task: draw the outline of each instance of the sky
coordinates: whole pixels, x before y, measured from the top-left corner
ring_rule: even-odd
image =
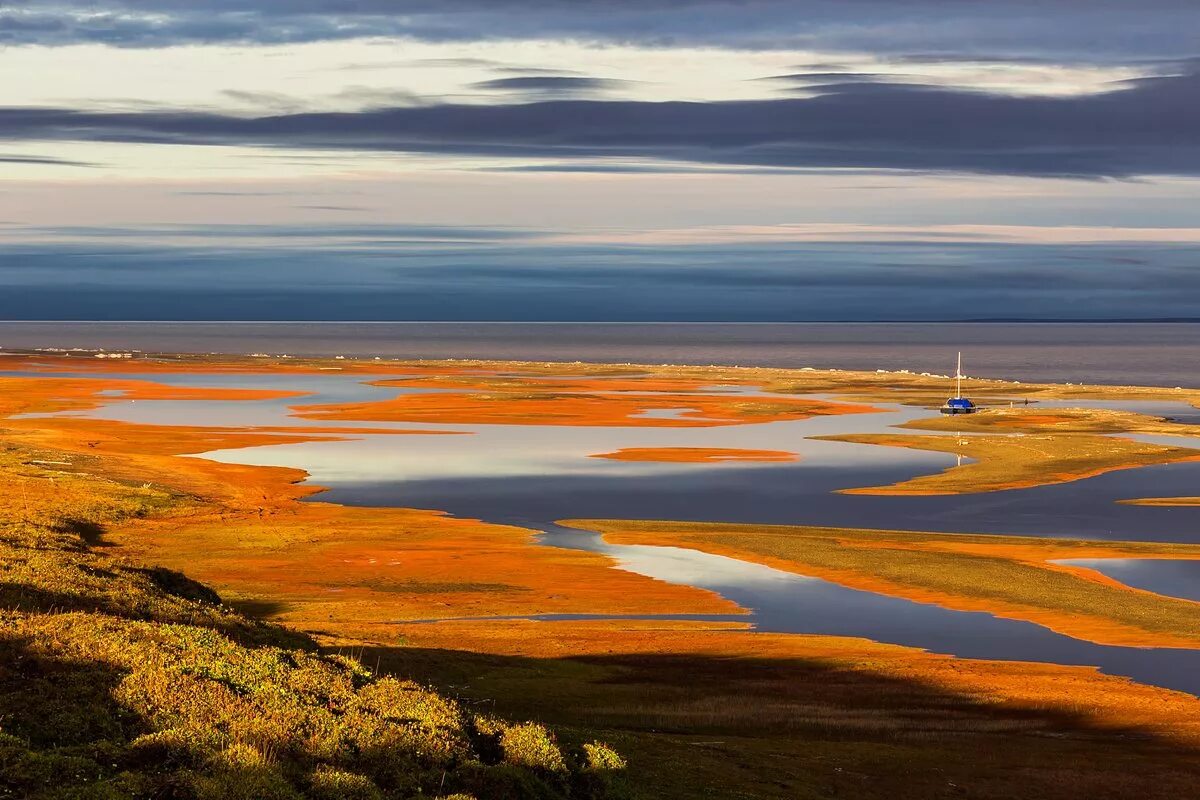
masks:
[[[1200,4],[1189,0],[301,0],[0,0],[0,319],[734,321],[1200,318]]]

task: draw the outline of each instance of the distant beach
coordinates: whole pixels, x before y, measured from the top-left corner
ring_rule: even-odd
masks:
[[[1200,323],[604,323],[118,322],[70,322],[0,322],[0,348],[97,348],[159,352],[250,354],[442,359],[453,358],[761,366],[929,371],[939,375],[952,371],[955,351],[965,351],[972,375],[1030,381],[1195,387],[1200,381]]]

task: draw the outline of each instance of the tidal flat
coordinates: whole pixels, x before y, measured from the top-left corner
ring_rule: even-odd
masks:
[[[440,768],[482,799],[490,783],[459,764],[527,771],[519,778],[570,796],[699,797],[1009,797],[1016,793],[1063,797],[1184,797],[1199,776],[1200,688],[1188,682],[1200,657],[1200,603],[1130,584],[1077,560],[1200,560],[1199,510],[1118,504],[1141,493],[1147,472],[1162,496],[1182,496],[1200,473],[1194,425],[1176,421],[1200,405],[1198,390],[972,381],[985,409],[961,420],[938,417],[946,379],[909,373],[498,362],[398,362],[161,355],[119,359],[29,354],[0,361],[4,499],[14,527],[6,541],[7,670],[4,731],[36,758],[83,758],[88,732],[70,747],[35,729],[36,708],[20,705],[15,663],[32,635],[46,664],[102,659],[114,682],[162,680],[133,663],[161,658],[162,629],[136,628],[110,658],[68,641],[64,626],[193,625],[218,638],[217,662],[255,638],[355,661],[371,681],[415,681],[445,730],[464,731],[458,754],[413,767],[411,786],[426,790]],[[262,732],[208,728],[198,718],[187,758],[292,784],[335,770],[358,776],[389,796],[409,796],[386,776],[346,757],[314,755],[276,730],[279,764],[249,765],[218,756]],[[174,730],[129,684],[112,702],[138,724],[92,738],[131,753],[139,737]],[[113,577],[159,568],[197,585],[167,613]],[[547,737],[563,766],[517,756],[520,738]],[[971,658],[982,638],[1002,643],[1007,653]],[[490,709],[501,722],[479,720],[453,703]],[[86,581],[29,564],[71,565]],[[590,748],[598,741],[614,753],[606,768]],[[532,719],[543,733],[512,733]],[[270,691],[304,693],[298,682]]]

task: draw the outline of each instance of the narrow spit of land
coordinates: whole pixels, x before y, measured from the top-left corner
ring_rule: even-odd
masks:
[[[1099,435],[1066,433],[1003,436],[957,433],[952,436],[913,435],[880,433],[813,437],[824,440],[907,448],[961,456],[968,461],[935,474],[921,476],[887,486],[845,488],[843,494],[882,495],[927,495],[968,494],[1026,488],[1075,481],[1123,469],[1200,460],[1200,450],[1193,447],[1161,445]]]
[[[603,534],[606,540],[616,543],[689,548],[825,579],[853,588],[863,589],[965,611],[981,611],[1032,622],[1073,637],[1109,645],[1200,648],[1200,604],[1127,587],[1090,569],[1054,563],[1059,560],[1098,558],[1141,558],[1200,559],[1200,545],[1100,541],[791,526],[625,520],[564,520],[561,524]]]
[[[208,798],[249,786],[253,797],[405,797],[464,791],[483,797],[601,796],[622,771],[632,797],[1007,797],[1030,794],[1065,798],[1186,796],[1200,776],[1200,699],[1079,668],[964,660],[842,637],[751,634],[736,623],[636,622],[448,622],[413,626],[397,620],[562,613],[735,613],[739,609],[716,595],[615,570],[604,556],[537,545],[532,531],[411,509],[357,508],[304,500],[316,491],[297,470],[222,464],[193,456],[210,450],[354,435],[336,419],[545,425],[618,423],[658,407],[704,409],[691,423],[744,424],[816,413],[857,413],[875,402],[941,403],[943,380],[905,374],[458,362],[443,364],[182,357],[109,359],[6,357],[7,367],[30,375],[0,379],[0,483],[7,516],[21,525],[5,533],[4,643],[0,672],[5,780],[36,789],[10,796],[55,797],[55,790],[104,782],[129,796],[151,796],[167,782]],[[818,565],[844,580],[876,581],[880,590],[966,607],[979,604],[1082,636],[1189,646],[1189,608],[1082,570],[1048,565],[1045,559],[1113,554],[1191,556],[1187,546],[1054,542],[1055,553],[1028,539],[886,532],[775,532],[757,527],[722,542],[748,560]],[[18,415],[100,407],[114,387],[149,398],[253,399],[234,390],[181,390],[121,374],[167,372],[251,373],[273,371],[408,376],[454,385],[441,410],[431,401],[307,409],[330,426],[259,429],[139,425],[78,417],[32,418]],[[1200,401],[1198,392],[1135,388],[1028,386],[981,381],[979,395]],[[714,390],[715,385],[759,386],[769,391],[839,395],[839,400],[746,397]],[[676,537],[698,550],[715,546],[708,531],[627,530],[623,535]],[[977,585],[938,583],[935,576],[975,564]],[[169,596],[139,594],[125,578],[157,576]],[[350,723],[370,742],[314,736]],[[215,588],[226,602],[174,573],[153,572],[161,564]],[[543,727],[488,720],[538,719],[555,727],[557,742]],[[52,372],[101,372],[104,379],[53,378]],[[66,764],[81,778],[59,787]],[[389,677],[377,678],[338,651]]]

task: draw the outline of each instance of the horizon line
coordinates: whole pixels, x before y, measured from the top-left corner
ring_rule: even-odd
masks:
[[[334,320],[291,319],[285,320],[215,319],[0,319],[0,325],[35,324],[230,324],[280,325],[296,324],[317,325],[352,324],[369,325],[759,325],[888,324],[1018,324],[1025,323],[1048,324],[1200,324],[1200,317],[1039,318],[1014,318],[955,319],[867,319],[817,320],[356,320],[352,319]]]

